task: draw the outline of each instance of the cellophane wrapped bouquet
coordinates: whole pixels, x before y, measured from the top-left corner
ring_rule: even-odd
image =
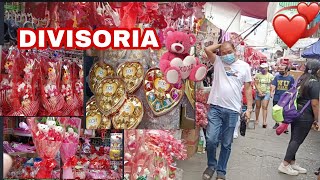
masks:
[[[20,61],[18,62],[22,68],[19,72],[15,72],[14,77],[12,93],[12,99],[14,103],[12,110],[6,115],[11,116],[34,116],[38,113],[40,103],[38,97],[36,93],[36,85],[38,81],[39,76],[38,72],[39,72],[38,64],[37,55],[30,52],[20,52]]]
[[[167,180],[176,179],[176,168],[174,164],[174,158],[182,160],[187,158],[186,150],[181,140],[175,139],[173,135],[170,131],[160,130],[132,130],[128,131],[125,131],[125,178],[129,180],[137,180],[135,179],[144,180],[150,179],[157,180]]]
[[[200,127],[206,127],[208,123],[207,116],[208,111],[209,107],[209,106],[207,103],[210,91],[210,88],[204,87],[200,87],[202,88],[198,88],[198,89],[196,92],[196,125]]]
[[[80,134],[81,120],[82,119],[74,117],[72,118],[61,118],[64,119],[64,124],[66,128],[66,130],[62,144],[60,148],[61,157],[64,164],[63,167],[63,179],[76,179],[74,178],[73,169],[71,169],[77,165],[77,159],[75,156],[78,147]]]
[[[78,103],[78,107],[75,112],[74,115],[83,115],[84,110],[83,109],[84,100],[83,102],[84,97],[84,93],[83,95],[84,89],[84,84],[83,86],[84,78],[83,63],[82,59],[77,62],[73,63],[74,69],[73,67],[74,73],[73,74],[75,77],[75,86],[74,84],[75,90],[75,96],[77,99]]]
[[[42,160],[34,165],[39,168],[36,175],[36,179],[52,179],[52,171],[57,164],[55,157],[61,146],[64,139],[65,133],[65,128],[60,119],[60,118],[51,117],[47,117],[39,118],[34,117],[26,119],[32,133],[33,141],[36,147],[37,153],[41,158]]]
[[[20,52],[17,48],[13,47],[12,46],[9,50],[8,54],[5,56],[4,60],[4,64],[2,64],[1,68],[2,70],[1,75],[0,94],[0,98],[1,114],[6,115],[13,109],[19,109],[19,102],[18,97],[14,97],[12,93],[13,91],[13,84],[18,82],[21,77],[19,76],[15,76],[18,75],[20,71],[21,72],[23,68],[21,64],[20,53]]]
[[[71,115],[72,115],[75,110],[78,106],[78,99],[76,98],[74,84],[75,79],[73,73],[72,73],[74,68],[73,63],[68,61],[64,61],[62,67],[62,76],[61,89],[61,93],[64,98],[65,103],[60,111],[62,116]]]
[[[51,58],[46,57],[42,57],[41,60],[41,68],[40,89],[41,95],[40,95],[43,108],[39,114],[42,115],[50,115],[54,116],[56,115],[60,115],[60,111],[64,104],[65,103],[64,98],[61,92],[60,91],[60,86],[61,66],[61,62],[62,61],[57,58],[49,59]]]

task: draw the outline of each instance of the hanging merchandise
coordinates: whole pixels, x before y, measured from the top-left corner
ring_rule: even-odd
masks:
[[[126,152],[124,156],[125,160],[125,179],[128,180],[145,179],[143,180],[152,179],[160,179],[165,180],[178,179],[182,179],[177,168],[174,161],[174,158],[181,160],[186,159],[186,151],[184,146],[181,141],[174,138],[173,133],[169,131],[159,130],[129,130],[125,132],[125,152]]]
[[[203,80],[207,72],[207,69],[205,65],[199,63],[198,59],[194,57],[189,55],[190,48],[194,45],[196,41],[196,37],[192,34],[183,33],[183,32],[176,31],[172,28],[168,28],[165,32],[166,40],[166,46],[169,51],[161,56],[159,67],[164,74],[165,78],[168,83],[173,84],[179,83],[182,79],[186,79],[188,78],[193,81],[199,81]]]
[[[5,57],[1,68],[2,72],[0,90],[2,95],[0,100],[2,114],[8,116],[47,116],[52,115],[63,116],[82,115],[83,111],[82,107],[83,101],[83,84],[82,53],[70,51],[59,51],[45,50],[37,51],[33,50],[29,51],[22,51],[13,46],[12,46]]]

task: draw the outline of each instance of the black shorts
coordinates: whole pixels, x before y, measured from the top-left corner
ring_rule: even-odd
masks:
[[[274,107],[277,103],[278,105],[278,101],[273,101],[273,105]]]

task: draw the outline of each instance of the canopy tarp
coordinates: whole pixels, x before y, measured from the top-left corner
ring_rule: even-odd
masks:
[[[269,2],[233,2],[231,3],[237,6],[241,9],[241,15],[242,15],[254,18],[261,19],[265,19],[267,18],[267,14]]]
[[[320,41],[317,41],[317,42],[312,45],[312,46],[308,48],[304,51],[303,52],[301,56],[305,58],[309,58],[320,59]]]

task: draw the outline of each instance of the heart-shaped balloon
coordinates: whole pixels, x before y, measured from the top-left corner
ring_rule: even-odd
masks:
[[[184,79],[188,78],[191,72],[192,68],[196,65],[196,61],[195,57],[191,56],[188,56],[183,60],[179,58],[175,58],[171,60],[170,65],[173,66],[178,67],[180,70],[182,79]]]
[[[86,104],[86,129],[110,129],[111,127],[111,119],[106,116],[100,112],[96,104],[96,99],[93,97],[92,96]]]
[[[169,112],[177,105],[178,105],[183,96],[184,91],[184,87],[183,83],[172,85],[166,82],[162,73],[159,68],[152,68],[147,71],[147,72],[145,76],[144,83],[144,87],[145,93],[149,106],[152,111],[156,116],[160,116]]]
[[[144,69],[140,62],[126,62],[121,64],[120,64],[117,70],[117,72],[118,76],[122,78],[124,80],[126,87],[128,93],[134,93],[141,85],[143,81],[144,75]]]
[[[108,64],[104,63],[103,62],[101,67],[100,64],[101,63],[96,62],[91,68],[89,74],[89,86],[92,92],[95,93],[95,91],[96,85],[100,83],[100,81],[106,77],[110,76],[114,76],[115,74],[115,72],[112,66]]]
[[[97,106],[101,111],[104,114],[108,116],[109,115],[114,113],[118,111],[119,109],[123,104],[126,98],[126,90],[124,81],[120,78],[105,78],[97,85],[95,90],[96,94],[95,93],[96,98]]]
[[[129,96],[128,98],[120,109],[112,118],[112,122],[115,129],[134,129],[138,126],[141,121],[143,117],[144,111],[142,102],[135,96]]]

